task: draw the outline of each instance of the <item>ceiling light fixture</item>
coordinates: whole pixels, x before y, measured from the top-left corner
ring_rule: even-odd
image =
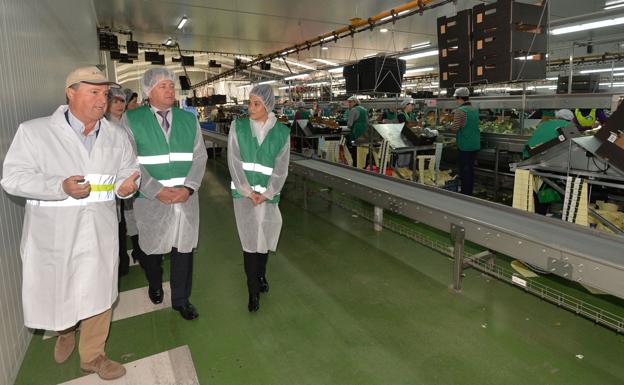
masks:
[[[270,80],[268,81],[260,82],[258,83],[259,85],[272,84],[277,82],[277,80]]]
[[[333,68],[328,70],[328,72],[333,73],[342,73],[343,71],[343,67],[336,67],[338,68]]]
[[[387,28],[381,28],[380,31],[381,33],[385,33],[389,31],[388,30]]]
[[[312,70],[315,70],[316,68],[309,65],[303,64],[304,63],[299,63],[294,61],[283,59],[289,64],[290,64],[304,68]]]
[[[404,56],[401,56],[400,59],[405,60],[409,60],[426,57],[438,55],[438,50],[436,49],[434,50],[426,51],[412,54]]]
[[[434,70],[436,68],[432,67],[423,67],[421,68],[415,68],[409,69],[405,71],[405,74],[415,73],[424,72],[430,72]]]
[[[289,76],[284,78],[284,80],[291,80],[303,78],[309,77],[309,74],[296,74],[298,75]]]
[[[173,40],[170,36],[169,39],[168,37],[164,43],[164,45],[169,46],[173,44]]]
[[[618,67],[614,68],[597,69],[585,70],[581,70],[580,73],[582,74],[595,73],[599,73],[615,71],[623,71],[624,69],[624,67]]]
[[[328,50],[328,47],[324,46],[320,49],[324,50]]]
[[[317,58],[312,59],[312,60],[325,64],[333,66],[339,65],[336,63],[328,60]]]
[[[365,55],[361,58],[367,58],[375,56],[379,53],[376,52],[374,53]]]
[[[410,48],[415,49],[429,47],[431,44],[430,40],[425,42],[417,43],[410,46]]]
[[[624,24],[624,17],[620,17],[618,18],[608,19],[602,20],[586,23],[580,24],[576,24],[562,27],[551,29],[550,33],[554,35],[558,35],[576,32],[593,29],[595,29],[613,26]]]
[[[183,16],[179,22],[176,29],[181,30],[187,22],[188,21],[188,17],[187,16]]]

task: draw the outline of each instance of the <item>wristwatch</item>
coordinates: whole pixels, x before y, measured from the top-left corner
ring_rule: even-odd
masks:
[[[196,191],[195,190],[187,186],[184,186],[184,189],[185,187],[188,191],[189,193],[189,197],[191,195],[194,195],[192,194]]]

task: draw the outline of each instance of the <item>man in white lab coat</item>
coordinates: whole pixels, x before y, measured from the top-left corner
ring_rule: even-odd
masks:
[[[192,285],[193,250],[198,244],[199,208],[198,191],[206,168],[207,153],[197,118],[193,114],[175,107],[175,74],[166,68],[157,67],[146,71],[141,80],[141,91],[149,99],[149,105],[126,112],[121,123],[132,137],[142,172],[142,181],[139,195],[134,201],[133,207],[139,234],[139,241],[141,252],[138,256],[139,262],[145,272],[149,285],[148,294],[153,303],[161,303],[163,299],[162,274],[163,255],[170,253],[171,306],[187,321],[198,318],[198,311],[189,301]]]
[[[115,196],[128,199],[137,189],[139,170],[128,136],[103,118],[107,105],[108,88],[120,86],[107,80],[103,73],[95,67],[81,67],[70,73],[66,80],[66,95],[69,105],[62,105],[50,116],[24,122],[19,127],[5,158],[1,186],[10,194],[27,198],[21,246],[23,277],[22,293],[25,325],[30,328],[59,331],[54,354],[55,361],[64,363],[74,350],[76,323],[81,322],[79,349],[81,369],[86,372],[95,372],[103,379],[113,379],[125,375],[125,367],[107,358],[104,349],[109,330],[113,304],[117,297],[118,241]]]

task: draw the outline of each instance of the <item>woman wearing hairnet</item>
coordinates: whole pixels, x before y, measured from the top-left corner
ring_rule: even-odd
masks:
[[[241,118],[232,122],[228,139],[228,164],[232,180],[231,189],[238,232],[243,250],[244,264],[249,295],[248,310],[253,313],[259,309],[259,292],[268,292],[269,287],[266,277],[266,267],[269,251],[275,251],[278,241],[282,224],[282,220],[279,208],[280,192],[287,178],[290,148],[289,128],[277,121],[273,112],[274,104],[274,94],[270,85],[258,85],[251,90],[249,100],[249,118]]]

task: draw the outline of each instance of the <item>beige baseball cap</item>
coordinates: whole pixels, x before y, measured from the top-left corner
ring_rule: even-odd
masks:
[[[105,84],[109,85],[114,88],[118,88],[122,87],[118,84],[108,80],[104,74],[97,67],[93,66],[88,66],[86,67],[81,67],[76,69],[69,74],[66,79],[66,88],[78,83],[82,82],[90,84]]]

